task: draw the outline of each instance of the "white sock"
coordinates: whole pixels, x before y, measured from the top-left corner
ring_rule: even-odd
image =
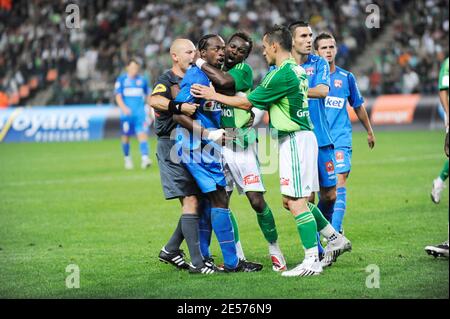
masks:
[[[240,260],[246,260],[242,247],[240,241],[235,244],[236,248],[237,255]]]
[[[124,157],[125,161],[131,161],[131,156],[126,156]]]
[[[339,238],[340,234],[336,232],[336,230],[330,225],[332,224],[329,224],[323,228],[320,232],[327,240],[329,242],[331,242]]]
[[[274,243],[269,243],[269,252],[271,255],[275,254],[279,254],[281,251],[277,242],[272,242]]]
[[[305,249],[305,259],[312,258],[317,258],[319,257],[318,246],[313,247],[308,249]]]

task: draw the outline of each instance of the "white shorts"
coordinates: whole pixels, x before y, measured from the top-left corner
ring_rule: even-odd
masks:
[[[235,185],[240,195],[241,194],[251,191],[258,192],[265,192],[265,190],[262,179],[257,152],[257,143],[250,144],[245,150],[236,144],[228,144],[223,147],[223,151],[224,171],[227,182],[227,186],[226,189],[228,192],[233,190]]]
[[[280,186],[282,195],[298,198],[309,197],[312,192],[319,191],[318,166],[317,167],[318,155],[318,146],[316,138],[312,131],[297,131],[279,139],[279,160]]]

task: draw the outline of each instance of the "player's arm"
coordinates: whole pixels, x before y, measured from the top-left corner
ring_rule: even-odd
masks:
[[[121,94],[116,94],[115,96],[115,100],[117,104],[122,111],[125,115],[129,115],[131,114],[131,110],[128,108],[124,102]]]
[[[222,91],[226,90],[227,93],[234,94],[235,88],[235,82],[232,76],[227,73],[217,68],[212,66],[202,59],[197,59],[196,64],[200,69],[206,73],[208,77],[212,82],[215,88]]]
[[[368,141],[368,145],[372,150],[375,145],[376,140],[369,118],[365,107],[364,104],[357,108],[354,108],[356,114],[359,120],[362,124],[366,130],[368,135],[367,139]]]
[[[196,135],[200,136],[203,138],[209,139],[217,142],[223,138],[224,138],[225,130],[221,129],[210,131],[199,124],[199,122],[188,116],[182,114],[180,115],[173,115],[173,120],[188,130]]]
[[[168,111],[174,114],[184,114],[188,116],[194,114],[199,104],[189,103],[180,103],[182,102],[177,103],[162,95],[156,94],[154,95],[150,95],[147,100],[149,105],[156,110],[161,111]]]
[[[329,92],[330,88],[330,73],[329,64],[324,58],[320,58],[317,63],[317,84],[315,87],[308,89],[308,98],[326,98]]]
[[[213,100],[229,106],[246,110],[251,110],[252,105],[246,96],[229,96],[216,92],[213,86],[206,86],[198,84],[194,84],[191,88],[191,94],[197,98],[201,98],[209,100]]]

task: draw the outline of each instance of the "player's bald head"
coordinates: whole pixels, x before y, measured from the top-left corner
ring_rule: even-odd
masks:
[[[170,48],[170,54],[173,54],[180,55],[180,53],[185,51],[194,50],[195,52],[195,46],[192,41],[191,41],[188,39],[178,39],[174,40]]]

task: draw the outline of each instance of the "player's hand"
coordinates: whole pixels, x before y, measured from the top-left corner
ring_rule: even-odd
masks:
[[[372,133],[368,133],[368,137],[367,139],[369,148],[372,149],[373,149],[375,145],[376,139],[373,133],[371,132]]]
[[[190,103],[183,103],[181,106],[181,112],[186,115],[189,116],[193,115],[197,109],[199,105],[200,104]]]
[[[216,92],[211,83],[209,87],[203,85],[197,84],[195,84],[191,86],[191,90],[190,91],[193,96],[197,98],[201,98],[209,100],[214,100],[214,99]]]
[[[123,114],[127,116],[131,115],[131,111],[128,107],[124,107],[122,110],[122,112],[125,113]]]

